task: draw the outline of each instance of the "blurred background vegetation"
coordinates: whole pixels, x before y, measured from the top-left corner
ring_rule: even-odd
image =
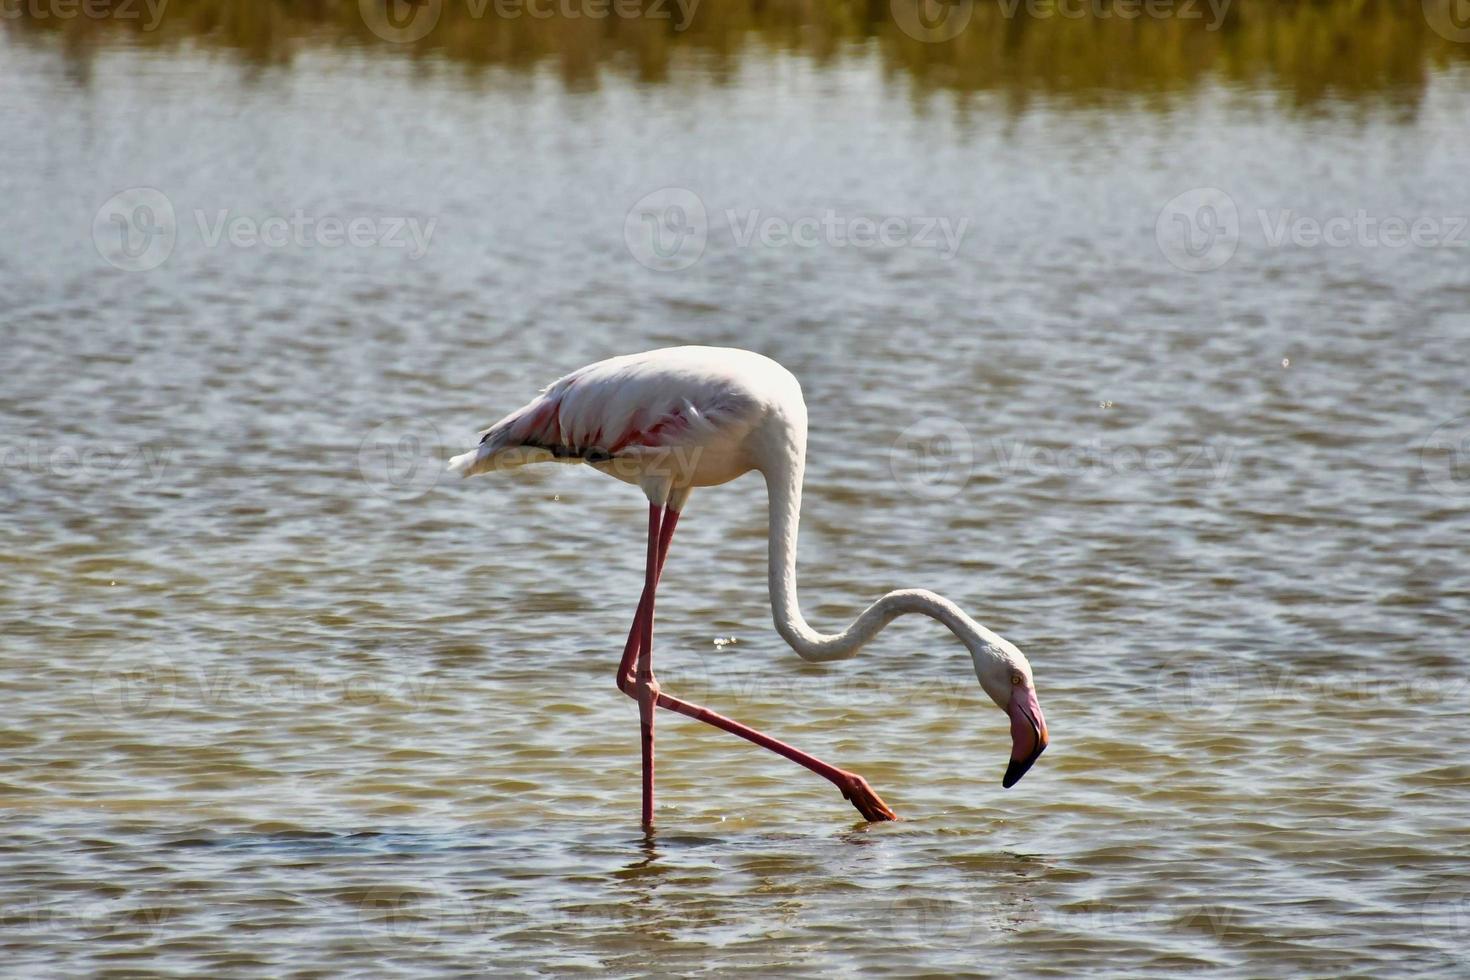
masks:
[[[1470,24],[1461,12],[1467,0],[861,0],[683,0],[617,0],[624,15],[589,16],[613,0],[497,0],[420,0],[417,12],[398,7],[404,0],[166,0],[155,24],[146,0],[0,0],[1,21],[10,35],[65,48],[84,77],[87,60],[107,45],[122,42],[167,48],[183,44],[228,52],[254,66],[283,65],[316,46],[358,46],[474,71],[552,66],[570,88],[596,87],[601,72],[615,71],[657,84],[683,61],[703,64],[716,79],[735,71],[742,57],[762,49],[799,52],[825,63],[877,53],[888,71],[908,77],[923,89],[1002,93],[1022,103],[1040,95],[1090,103],[1120,94],[1164,96],[1212,80],[1276,88],[1297,105],[1309,106],[1327,99],[1378,98],[1413,106],[1430,70],[1470,59]],[[431,17],[432,28],[420,39],[392,42],[374,33],[368,23],[407,14]],[[924,39],[924,24],[964,24],[952,37]],[[1157,3],[1166,16],[1136,14],[1145,2]]]

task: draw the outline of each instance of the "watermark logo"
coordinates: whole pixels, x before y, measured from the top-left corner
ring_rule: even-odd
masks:
[[[1227,16],[1232,0],[998,0],[999,15],[1009,22],[1021,18],[1038,21],[1054,19],[1076,20],[1089,19],[1099,21],[1116,19],[1126,21],[1141,19],[1191,21],[1209,18],[1203,29],[1213,32],[1221,28]],[[905,35],[924,43],[940,43],[954,39],[968,27],[973,19],[975,0],[890,0],[890,10],[895,24]]]
[[[646,195],[635,204],[625,218],[624,239],[629,252],[641,265],[657,271],[678,271],[689,268],[703,256],[708,240],[708,216],[703,200],[692,191],[681,187],[665,187]]]
[[[1458,43],[1470,43],[1470,0],[1423,0],[1423,11],[1427,22],[1434,32],[1447,40]]]
[[[892,903],[885,918],[887,928],[892,937],[906,943],[950,948],[967,943],[975,937],[979,923],[976,907],[968,900],[913,895],[901,897]]]
[[[1052,18],[1106,20],[1114,19],[1128,21],[1144,18],[1156,20],[1203,20],[1207,12],[1211,20],[1203,27],[1207,31],[1218,31],[1227,15],[1232,0],[999,0],[1002,15],[1008,20],[1014,19],[1022,10],[1028,19],[1043,20]]]
[[[434,217],[425,221],[409,216],[381,217],[357,216],[346,219],[336,215],[313,216],[298,208],[289,215],[271,215],[261,219],[246,215],[233,215],[229,209],[217,210],[211,215],[200,208],[193,213],[201,241],[206,248],[219,248],[223,243],[242,250],[259,247],[278,249],[293,246],[299,248],[336,247],[405,249],[409,260],[418,260],[427,253],[437,222]]]
[[[845,216],[829,208],[818,215],[806,215],[793,219],[777,215],[764,215],[759,209],[742,211],[730,208],[724,214],[736,247],[746,248],[755,243],[767,248],[795,247],[808,249],[820,247],[843,248],[931,248],[939,251],[943,259],[951,259],[958,252],[970,223],[968,217],[953,221],[949,217],[888,215],[876,218],[865,215]]]
[[[268,703],[358,710],[406,706],[416,711],[438,700],[437,679],[431,674],[366,669],[349,672],[327,668],[309,671],[290,666],[239,666],[238,657],[200,665],[184,652],[172,657],[152,646],[128,645],[99,662],[92,675],[90,689],[91,703],[99,715],[115,722],[146,720],[157,722],[170,717],[224,716]]]
[[[925,43],[940,43],[954,39],[968,27],[974,15],[974,0],[890,0],[890,10],[896,26],[906,35],[915,40]]]
[[[436,27],[442,15],[444,0],[359,0],[359,12],[368,29],[382,40],[396,44],[409,44],[423,39]]]
[[[1459,499],[1470,498],[1470,416],[1460,416],[1442,423],[1431,432],[1420,449],[1421,470],[1430,486],[1443,496]]]
[[[140,895],[129,901],[109,897],[94,901],[78,900],[78,896],[58,893],[50,897],[27,901],[11,895],[0,901],[0,927],[6,931],[7,944],[18,947],[22,937],[63,941],[85,934],[92,942],[107,937],[134,942],[148,942],[165,933],[175,910],[150,900],[150,896]]]
[[[654,675],[663,693],[688,701],[707,705],[718,704],[722,706],[736,704],[735,689],[712,683],[709,659],[700,652],[674,648],[672,644],[667,644],[661,649],[656,635],[654,644],[655,662]],[[620,696],[624,717],[631,721],[637,720],[640,715],[636,689],[629,694]],[[637,658],[634,663],[636,676]]]
[[[513,22],[520,19],[577,21],[583,19],[598,21],[613,17],[623,20],[657,20],[672,21],[672,31],[684,32],[691,24],[700,0],[530,0],[463,0],[463,14],[476,21],[489,17]],[[397,44],[410,44],[423,39],[438,26],[444,11],[444,0],[359,0],[359,11],[364,22],[372,33],[383,40]]]
[[[1470,892],[1461,887],[1444,887],[1430,894],[1420,907],[1421,927],[1426,937],[1436,946],[1463,956],[1470,948]]]
[[[1204,187],[1187,191],[1171,199],[1160,212],[1155,222],[1155,239],[1162,254],[1169,263],[1182,270],[1194,273],[1208,272],[1221,268],[1234,256],[1240,240],[1239,212],[1234,201],[1223,189]]]
[[[371,945],[381,950],[431,945],[436,942],[444,930],[454,922],[469,919],[468,905],[432,879],[416,885],[387,885],[373,887],[363,894],[357,905],[359,932]]]
[[[666,186],[640,199],[625,217],[624,240],[631,255],[643,266],[659,271],[678,271],[689,268],[701,258],[713,233],[727,236],[732,247],[870,249],[924,248],[936,251],[942,259],[951,260],[958,252],[969,229],[971,219],[942,216],[842,214],[832,209],[797,215],[770,214],[759,209],[725,209],[718,215],[723,221],[713,220],[702,198],[687,188]]]
[[[1463,215],[1420,215],[1374,214],[1364,209],[1324,217],[1300,212],[1293,208],[1255,209],[1251,240],[1268,249],[1294,248],[1369,249],[1434,248],[1470,248],[1470,217]],[[1220,188],[1206,187],[1187,191],[1168,202],[1155,220],[1155,237],[1162,254],[1173,266],[1192,273],[1212,272],[1224,266],[1234,257],[1242,239],[1242,218],[1234,200]]]
[[[1156,678],[1155,692],[1159,707],[1175,721],[1204,724],[1217,724],[1226,720],[1234,713],[1240,696],[1241,682],[1237,669],[1232,662],[1208,663],[1163,667]]]
[[[1022,439],[995,437],[989,440],[987,458],[982,460],[968,429],[955,419],[939,416],[924,417],[904,430],[889,449],[889,468],[895,480],[906,492],[920,499],[939,500],[953,497],[965,489],[978,464],[992,475],[1077,479],[1111,479],[1136,476],[1221,482],[1228,478],[1236,462],[1236,448],[1228,444],[1164,445],[1109,444],[1100,439],[1060,446],[1038,444]]]
[[[1023,474],[1039,477],[1061,475],[1069,478],[1083,476],[1110,478],[1138,474],[1153,476],[1186,475],[1207,475],[1210,480],[1218,482],[1227,478],[1235,462],[1235,448],[1227,444],[1159,445],[1108,444],[1099,439],[1055,448],[1026,441],[997,438],[990,440],[996,469],[1008,475]],[[1099,407],[1111,408],[1113,403],[1105,401]]]
[[[95,214],[92,229],[93,242],[100,256],[116,268],[130,272],[149,271],[162,265],[172,254],[177,243],[178,231],[175,209],[169,198],[157,189],[149,187],[134,187],[120,192],[105,202]]]
[[[1462,706],[1470,697],[1470,680],[1457,676],[1405,673],[1397,671],[1301,672],[1285,667],[1231,660],[1213,660],[1161,667],[1156,675],[1155,692],[1160,708],[1180,723],[1217,725],[1232,717],[1243,704],[1256,711],[1287,708],[1318,710],[1328,704],[1373,711],[1387,706],[1396,710],[1405,705]]]
[[[435,424],[427,418],[403,416],[390,419],[375,427],[360,443],[358,454],[358,472],[373,492],[386,499],[398,502],[413,500],[426,494],[439,482],[445,471],[443,441]]]
[[[0,0],[0,19],[13,20],[25,17],[36,21],[55,20],[68,21],[80,17],[95,21],[107,20],[134,21],[147,17],[141,28],[145,33],[157,30],[170,0]]]
[[[169,448],[149,445],[112,445],[101,443],[54,444],[44,440],[34,439],[27,442],[0,446],[0,470],[81,482],[107,482],[136,481],[151,488],[161,484],[169,466]]]
[[[140,717],[166,718],[173,710],[180,692],[181,675],[171,659],[154,648],[131,644],[109,656],[93,671],[91,683],[91,701],[100,716],[115,722],[136,719]]]
[[[715,650],[702,652],[665,643],[661,652],[655,649],[655,673],[662,693],[721,711],[739,712],[748,709],[764,712],[776,706],[795,711],[851,713],[852,717],[867,717],[885,710],[930,710],[946,715],[973,714],[981,694],[971,672],[957,669],[935,674],[875,674],[826,670],[810,672],[797,668],[771,670],[752,666],[750,657],[727,651],[729,644],[716,641]],[[628,721],[637,720],[639,713],[635,696],[621,698]]]
[[[336,214],[312,215],[299,208],[290,213],[260,217],[233,213],[230,209],[206,210],[198,207],[192,211],[193,227],[203,248],[224,248],[370,248],[403,250],[411,261],[426,255],[437,225],[437,218],[422,219],[415,216],[360,215],[344,217]],[[146,272],[161,266],[176,251],[182,231],[174,203],[163,192],[148,186],[122,191],[104,203],[93,218],[92,238],[99,254],[113,266],[131,272]]]
[[[1395,249],[1411,246],[1418,248],[1470,247],[1467,231],[1470,221],[1464,216],[1421,216],[1411,219],[1396,215],[1376,216],[1361,208],[1350,215],[1338,215],[1324,219],[1298,213],[1293,209],[1270,211],[1262,209],[1255,212],[1266,244],[1273,249],[1289,245],[1301,248],[1384,248]]]
[[[908,494],[927,501],[949,499],[960,493],[967,484],[973,470],[975,455],[970,431],[955,419],[939,416],[921,418],[905,429],[895,441],[889,452],[889,467],[895,480]]]

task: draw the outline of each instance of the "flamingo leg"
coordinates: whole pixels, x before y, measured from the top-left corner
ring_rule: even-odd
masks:
[[[878,795],[862,776],[838,768],[792,746],[704,707],[659,691],[656,696],[658,706],[682,714],[736,735],[772,751],[831,781],[868,821],[896,820],[898,816]]]
[[[680,512],[650,504],[645,589],[625,648],[618,676],[619,689],[639,701],[643,756],[643,825],[646,832],[653,827],[654,753],[654,706],[674,711],[738,736],[785,757],[832,782],[868,821],[897,820],[897,816],[861,776],[837,767],[781,741],[699,705],[662,692],[652,672],[651,648],[655,594]]]
[[[654,720],[659,685],[653,675],[651,649],[655,592],[679,513],[671,508],[650,504],[645,584],[620,664],[617,682],[619,689],[639,701],[642,762],[642,825],[646,833],[652,829],[654,820]]]

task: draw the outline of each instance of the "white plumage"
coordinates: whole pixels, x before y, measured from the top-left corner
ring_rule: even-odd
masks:
[[[624,481],[641,484],[653,476],[669,483],[668,492],[728,482],[758,465],[744,445],[754,428],[771,413],[801,402],[800,386],[789,372],[772,360],[745,350],[690,346],[621,356],[590,364],[553,382],[533,401],[482,431],[479,448],[450,460],[450,470],[466,476],[543,461],[587,462]]]
[[[770,358],[745,350],[690,346],[616,357],[586,366],[553,382],[534,400],[483,431],[478,447],[449,461],[449,469],[466,476],[544,461],[582,462],[643,489],[650,503],[648,553],[644,590],[617,676],[618,688],[640,701],[644,751],[643,824],[650,829],[653,821],[653,717],[656,706],[686,714],[776,751],[832,781],[867,819],[892,819],[894,814],[863,779],[706,709],[661,691],[653,675],[651,645],[655,592],[674,528],[692,488],[722,484],[754,469],[765,475],[769,497],[769,585],[777,631],[804,660],[823,662],[850,657],[892,620],[906,613],[922,613],[946,625],[968,648],[982,689],[1010,716],[1013,748],[1003,784],[1009,787],[1022,777],[1049,743],[1027,658],[1013,645],[974,621],[950,601],[927,590],[895,590],[871,604],[840,634],[821,634],[803,619],[797,599],[795,561],[806,447],[807,414],[799,383],[791,373]]]

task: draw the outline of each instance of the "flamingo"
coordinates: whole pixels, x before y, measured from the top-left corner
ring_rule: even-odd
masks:
[[[802,659],[816,664],[849,658],[894,619],[909,612],[929,616],[944,625],[968,648],[981,689],[1009,716],[1012,747],[1002,786],[1009,789],[1029,770],[1050,740],[1028,660],[1014,645],[973,620],[951,601],[928,590],[908,589],[890,592],[871,604],[842,633],[822,634],[808,624],[799,609],[795,571],[798,527],[806,452],[807,413],[799,382],[786,368],[765,356],[743,349],[685,346],[614,357],[585,366],[550,384],[538,397],[481,432],[477,447],[448,461],[448,471],[467,476],[548,461],[581,463],[642,489],[649,503],[644,587],[616,674],[617,689],[638,702],[641,729],[643,830],[651,834],[654,823],[654,741],[656,708],[678,712],[760,745],[831,781],[868,821],[894,820],[897,816],[862,776],[832,765],[761,732],[662,690],[653,672],[652,641],[655,595],[674,531],[693,488],[721,485],[755,469],[764,475],[768,491],[769,588],[776,630]]]

